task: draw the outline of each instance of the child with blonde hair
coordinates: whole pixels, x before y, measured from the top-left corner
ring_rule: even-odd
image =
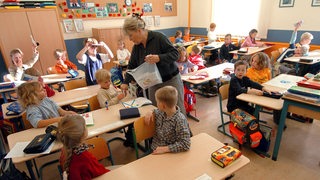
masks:
[[[153,137],[151,148],[152,148],[153,152],[152,154],[161,154],[169,152],[180,152],[189,150],[191,145],[190,136],[190,132],[187,121],[186,117],[181,113],[180,109],[177,105],[178,93],[175,87],[171,86],[164,86],[156,91],[155,95],[158,109],[153,110],[153,112],[149,112],[145,117],[145,123],[149,124],[153,121],[155,121],[155,133]]]
[[[38,128],[45,127],[53,123],[57,122],[61,120],[61,116],[64,116],[68,114],[77,114],[72,111],[66,111],[59,107],[55,102],[48,98],[45,90],[40,82],[26,82],[18,87],[17,91],[18,95],[18,99],[20,103],[26,110],[27,119],[34,128]]]
[[[247,71],[246,76],[252,80],[260,84],[262,84],[270,80],[271,79],[270,60],[267,54],[266,54],[262,52],[258,52],[251,57],[250,61],[251,67],[247,69]]]
[[[95,74],[96,79],[101,88],[99,90],[97,96],[101,108],[102,108],[106,106],[106,101],[108,106],[114,105],[119,103],[119,101],[125,97],[125,95],[121,90],[117,90],[112,84],[111,79],[111,74],[108,70],[104,69],[99,69]]]
[[[95,72],[98,70],[103,68],[103,63],[110,62],[110,61],[114,56],[112,52],[108,46],[103,42],[102,41],[98,43],[99,42],[95,39],[93,38],[89,38],[84,41],[84,45],[83,49],[79,51],[76,57],[79,63],[85,65],[85,74],[87,85],[95,85],[96,83]],[[107,53],[106,54],[98,53],[97,50],[98,46],[100,46],[104,48]]]
[[[54,57],[55,57],[57,61],[55,67],[55,71],[59,74],[68,73],[69,68],[70,69],[77,70],[77,66],[67,59],[66,51],[61,49],[56,49],[54,52]]]
[[[58,132],[57,134],[58,140],[62,142],[63,148],[61,152],[60,161],[61,166],[63,170],[63,179],[75,180],[82,179],[91,179],[101,175],[110,171],[101,164],[98,161],[88,150],[90,148],[94,148],[93,145],[85,144],[83,141],[87,138],[88,132],[86,127],[84,118],[79,115],[68,115],[61,119],[61,120],[58,124]]]
[[[189,61],[187,55],[186,49],[183,47],[179,47],[177,48],[180,55],[179,59],[176,62],[180,72],[180,74],[186,74],[193,71],[197,71],[198,67],[194,64]]]
[[[189,28],[185,28],[184,31],[183,41],[188,42],[191,40],[193,39],[190,39],[190,29]],[[181,34],[182,36],[182,33]]]
[[[120,61],[129,60],[131,55],[131,54],[127,48],[126,50],[125,44],[123,40],[119,40],[118,43],[117,58]]]

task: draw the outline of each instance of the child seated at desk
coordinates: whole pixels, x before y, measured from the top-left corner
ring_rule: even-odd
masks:
[[[122,90],[118,90],[112,85],[111,80],[111,74],[108,70],[104,69],[99,69],[95,74],[95,75],[97,82],[100,86],[101,87],[98,92],[97,97],[98,100],[101,108],[107,107],[106,106],[106,102],[108,106],[114,105],[119,103],[119,101],[125,97],[125,94],[120,91]]]
[[[158,109],[156,109],[152,112],[146,114],[145,119],[145,123],[149,124],[153,121],[155,121],[155,134],[154,134],[151,147],[153,151],[153,154],[160,154],[170,152],[180,152],[189,150],[191,144],[190,137],[190,133],[186,117],[181,113],[180,109],[177,105],[178,92],[175,87],[170,86],[166,86],[157,90],[155,95]]]
[[[184,31],[183,41],[185,42],[189,42],[193,39],[190,39],[190,29],[189,28],[185,28]]]
[[[221,46],[220,51],[220,57],[223,61],[224,62],[233,62],[233,54],[229,53],[230,51],[237,50],[240,48],[231,43],[233,42],[232,41],[231,34],[226,34],[225,37],[224,41],[225,43]]]
[[[61,121],[61,116],[64,116],[68,114],[77,114],[72,111],[65,111],[60,107],[53,101],[47,97],[46,92],[42,85],[38,82],[26,82],[18,87],[17,91],[19,100],[21,104],[26,110],[27,119],[34,128],[40,128],[45,127],[53,123]]]
[[[198,45],[194,45],[193,47],[192,45],[192,51],[190,55],[188,56],[188,60],[192,63],[196,65],[197,65],[199,71],[200,70],[206,68],[205,64],[204,66],[204,61],[200,53],[201,53],[201,49]]]
[[[129,60],[131,55],[131,54],[128,49],[125,48],[125,44],[123,40],[119,40],[118,42],[117,57],[118,61],[122,62],[121,61]]]
[[[197,71],[198,68],[199,67],[189,61],[187,57],[187,53],[185,48],[183,47],[179,47],[177,48],[180,55],[179,59],[176,62],[180,72],[180,74],[188,74],[186,73]]]
[[[247,71],[246,76],[252,80],[260,84],[264,83],[270,80],[271,78],[271,71],[269,67],[270,67],[270,59],[267,54],[266,54],[262,52],[258,52],[251,57],[250,61],[251,67],[247,69]]]
[[[264,46],[264,44],[260,42],[256,42],[255,38],[256,38],[258,31],[256,29],[252,29],[249,33],[249,36],[246,37],[244,41],[241,45],[241,47],[260,47]]]
[[[177,30],[175,36],[174,35],[175,39],[175,43],[184,43],[184,40],[182,38],[182,32],[179,30]]]
[[[63,143],[63,148],[61,152],[60,161],[61,166],[63,171],[63,179],[75,180],[84,179],[91,179],[99,176],[110,171],[111,170],[107,169],[101,164],[98,161],[88,150],[90,148],[94,148],[93,145],[83,143],[89,133],[86,127],[84,118],[79,115],[68,115],[61,119],[61,120],[58,124],[58,131],[57,136],[59,141]]]
[[[67,59],[66,53],[67,52],[61,49],[57,49],[54,51],[54,55],[57,61],[55,67],[55,69],[56,73],[61,74],[68,73],[69,68],[70,69],[77,70],[77,66]]]
[[[9,73],[9,74],[3,76],[3,80],[12,82],[13,81],[19,81],[23,80],[23,76],[26,70],[33,67],[34,64],[38,61],[39,57],[39,53],[37,49],[38,46],[33,45],[32,48],[33,53],[33,57],[28,61],[25,63],[23,63],[23,52],[18,48],[11,50],[10,55],[11,60],[11,64],[8,69]]]
[[[230,81],[228,100],[227,104],[227,108],[228,112],[231,112],[237,108],[239,108],[251,114],[253,114],[255,110],[254,107],[250,106],[248,102],[243,101],[236,98],[239,95],[243,93],[251,94],[255,95],[262,96],[264,91],[271,93],[271,91],[265,87],[264,87],[258,83],[251,80],[246,76],[246,71],[248,66],[247,62],[243,60],[238,60],[234,65],[234,72],[235,76],[232,77]],[[281,113],[281,111],[276,111],[275,109],[274,113],[274,117],[273,119],[276,124],[279,124],[280,117]],[[286,129],[286,124],[285,127]]]

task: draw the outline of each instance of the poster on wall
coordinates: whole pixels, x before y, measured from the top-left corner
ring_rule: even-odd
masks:
[[[74,23],[72,19],[66,19],[62,21],[64,22],[63,23],[65,30],[66,33],[71,33],[75,31],[75,28]]]
[[[172,12],[172,3],[165,3],[164,6],[165,12]]]
[[[82,19],[74,19],[74,21],[75,27],[77,32],[84,32],[84,27]]]
[[[118,4],[116,3],[107,3],[107,11],[110,13],[118,13]]]
[[[87,13],[85,14],[90,13],[94,13],[95,11],[95,4],[93,3],[88,3],[90,2],[86,3],[82,3],[82,13]]]
[[[160,26],[160,16],[154,16],[154,26]]]
[[[95,10],[96,16],[101,18],[106,17],[108,16],[108,12],[106,7],[96,7]]]
[[[67,2],[68,8],[71,9],[77,9],[81,8],[81,5],[80,0],[66,0]]]

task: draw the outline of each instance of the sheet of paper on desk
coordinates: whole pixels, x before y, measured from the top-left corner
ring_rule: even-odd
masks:
[[[92,112],[90,112],[86,113],[80,114],[85,120],[87,126],[94,125],[93,117]]]
[[[208,174],[204,173],[204,174],[196,178],[195,180],[212,180],[212,179]]]
[[[121,103],[123,104],[125,108],[138,107],[144,106],[145,105],[149,105],[153,103],[148,99],[143,97],[139,97],[133,100],[129,101],[128,101]]]
[[[8,158],[23,157],[33,155],[35,154],[27,154],[22,151],[26,148],[25,147],[31,142],[29,141],[27,142],[17,142],[15,145],[4,158],[6,159]],[[47,150],[41,153],[38,154],[49,154],[54,145],[55,142],[53,142],[47,149]]]

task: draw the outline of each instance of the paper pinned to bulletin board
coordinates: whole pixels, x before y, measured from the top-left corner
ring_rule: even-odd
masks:
[[[81,19],[85,20],[96,19],[122,18],[130,16],[134,13],[145,16],[177,16],[177,0],[150,0],[146,1],[140,0],[115,0],[111,1],[99,0],[56,0],[56,2],[61,19]],[[150,19],[151,23],[153,23],[153,18]],[[159,25],[159,23],[156,24]]]

